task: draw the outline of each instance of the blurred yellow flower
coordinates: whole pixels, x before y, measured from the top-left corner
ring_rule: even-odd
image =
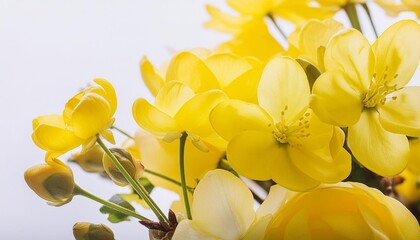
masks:
[[[411,172],[409,169],[405,169],[399,176],[403,177],[403,182],[395,186],[395,190],[397,193],[399,198],[401,198],[403,202],[410,204],[411,203],[415,203],[419,201],[420,201],[420,175],[416,173]]]
[[[353,154],[360,163],[377,174],[384,176],[392,176],[402,172],[408,163],[409,145],[406,135],[411,136],[420,136],[420,87],[403,87],[409,82],[417,67],[420,57],[420,24],[410,20],[405,20],[394,24],[383,33],[372,46],[362,34],[355,30],[350,30],[333,38],[327,47],[325,54],[325,64],[326,72],[319,77],[313,87],[313,94],[311,106],[317,115],[325,122],[343,127],[348,126],[348,144]]]
[[[112,125],[114,121],[113,115],[117,106],[117,101],[115,91],[113,87],[107,80],[101,79],[94,79],[98,85],[88,87],[77,94],[66,103],[65,108],[62,115],[56,114],[41,116],[33,120],[33,130],[32,139],[37,146],[47,151],[54,156],[60,155],[68,151],[81,145],[86,149],[92,147],[96,140],[98,134],[100,134],[111,143],[115,143],[112,133],[109,129]]]
[[[282,57],[275,57],[267,64],[263,72],[258,88],[258,98],[260,106],[236,100],[225,101],[216,106],[210,116],[210,120],[216,132],[229,141],[227,148],[227,158],[231,165],[239,174],[254,180],[267,180],[272,179],[277,183],[287,188],[300,191],[314,188],[321,182],[334,183],[342,180],[347,177],[350,172],[351,166],[350,155],[342,148],[344,140],[344,133],[338,128],[321,122],[313,113],[309,106],[310,93],[308,81],[304,71],[296,61],[290,58]]]
[[[73,197],[75,184],[74,181],[73,174],[70,168],[59,160],[51,158],[47,158],[45,163],[34,166],[30,168],[25,171],[24,176],[26,182],[31,189],[40,197],[48,201],[48,203],[52,205],[59,206],[67,203],[71,201]]]
[[[375,0],[375,2],[383,8],[389,16],[396,17],[399,13],[403,12],[410,11],[414,12],[417,16],[419,19],[420,17],[420,2],[417,0]]]
[[[173,240],[194,239],[229,239],[233,240],[237,239],[245,240],[264,239],[267,227],[280,206],[286,192],[285,190],[276,188],[272,190],[263,204],[255,212],[253,198],[251,193],[247,186],[238,178],[229,172],[222,170],[214,170],[208,172],[200,182],[197,187],[194,193],[192,207],[192,220],[184,219],[179,223],[174,233]]]
[[[105,171],[103,167],[102,161],[104,152],[100,146],[99,145],[95,145],[95,146],[83,152],[84,151],[74,154],[73,153],[68,161],[77,163],[83,170],[87,172],[98,173],[102,174]]]
[[[349,182],[330,185],[323,185],[313,191],[300,193],[293,195],[287,199],[269,227],[267,239],[279,240],[284,239],[401,239],[420,239],[420,228],[416,219],[405,206],[398,201],[390,197],[384,195],[376,189],[370,188],[362,184]]]

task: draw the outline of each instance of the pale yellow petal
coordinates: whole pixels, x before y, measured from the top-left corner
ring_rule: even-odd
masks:
[[[353,29],[336,35],[330,41],[326,48],[324,62],[326,71],[334,71],[338,70],[345,73],[348,77],[347,81],[350,86],[359,92],[363,92],[368,89],[373,75],[373,55],[368,40],[358,31]]]
[[[419,224],[417,220],[411,212],[400,202],[390,197],[386,197],[385,200],[387,201],[390,211],[393,216],[395,223],[400,234],[401,239],[419,239],[420,235],[420,228]]]
[[[241,132],[248,130],[270,131],[272,122],[271,118],[269,117],[267,113],[257,105],[248,103],[242,101],[236,100],[227,100],[220,103],[211,111],[210,116],[210,121],[215,131],[221,136],[228,141]]]
[[[163,135],[169,132],[175,133],[184,131],[178,125],[175,120],[167,114],[161,111],[149,103],[144,98],[139,98],[134,102],[132,110],[133,112],[133,116],[137,124],[144,129],[159,135]]]
[[[188,52],[181,52],[172,59],[168,67],[166,74],[166,81],[173,81],[171,80],[179,81],[184,83],[190,87],[196,92],[200,92],[205,91],[210,89],[214,89],[219,87],[216,77],[214,75],[204,62],[198,57],[192,53]]]
[[[394,24],[386,30],[381,35],[373,45],[372,48],[375,55],[375,71],[376,75],[375,79],[377,82],[386,83],[390,86],[396,85],[397,89],[402,87],[410,81],[417,68],[420,58],[420,25],[416,22],[412,20],[403,20]]]
[[[178,81],[170,81],[163,86],[160,90],[156,96],[155,103],[155,107],[172,117],[176,114],[183,105],[195,95],[193,90],[188,86]]]
[[[221,169],[208,172],[197,186],[194,192],[194,199],[192,205],[192,218],[197,229],[201,229],[214,236],[224,239],[238,239],[244,235],[254,220],[255,216],[253,208],[254,203],[251,192],[245,184],[241,180],[231,173]]]
[[[277,124],[282,117],[286,120],[286,124],[292,123],[304,113],[309,105],[310,90],[308,81],[305,73],[301,66],[293,59],[285,57],[275,57],[267,63],[263,71],[258,88],[258,99],[260,106],[266,110]]]
[[[196,95],[183,105],[182,107],[175,116],[177,123],[183,127],[183,129],[196,135],[202,137],[206,137],[215,133],[210,123],[209,115],[212,109],[220,102],[227,99],[227,97],[222,91],[218,90],[211,90]]]
[[[141,61],[140,64],[141,75],[144,82],[147,87],[151,93],[155,96],[156,96],[161,87],[164,85],[164,81],[162,77],[148,59],[144,56]]]
[[[262,73],[262,69],[258,67],[259,68],[254,68],[244,73],[234,80],[222,90],[232,99],[237,99],[249,102],[256,103],[258,102],[257,95],[257,90],[260,78]]]
[[[189,239],[216,240],[220,240],[220,238],[217,238],[210,235],[204,231],[194,226],[193,221],[186,219],[180,222],[177,226],[174,235],[172,236],[172,240],[182,240]]]
[[[275,7],[274,4],[275,1],[269,0],[227,0],[228,5],[233,9],[240,13],[240,14],[247,15],[253,15],[262,16],[266,15],[269,11]]]
[[[411,136],[420,136],[420,87],[406,87],[388,96],[389,98],[384,105],[381,105],[378,109],[379,113],[379,119],[383,127],[388,131],[400,134]]]
[[[374,110],[364,110],[358,123],[348,128],[348,144],[353,154],[360,163],[370,170],[382,176],[393,176],[401,172],[407,166],[409,150],[409,146],[408,141],[405,135],[396,134],[386,131],[382,126],[379,120],[379,114]]]
[[[112,111],[111,106],[108,101],[102,97],[96,94],[92,93],[86,93],[82,98],[79,103],[74,109],[71,116],[71,124],[73,128],[75,135],[83,139],[86,139],[95,135],[101,132],[105,127],[111,118],[112,117],[111,112]]]
[[[338,71],[331,71],[323,74],[316,80],[313,86],[313,91],[311,101],[311,107],[319,118],[323,121],[330,124],[341,126],[350,126],[356,123],[359,119],[364,106],[363,105],[360,92],[349,85],[349,77],[344,72]]]
[[[211,18],[208,22],[205,23],[205,26],[214,29],[218,31],[224,32],[232,34],[236,34],[240,32],[242,28],[246,26],[251,19],[252,21],[252,16],[238,16],[229,14],[222,11],[217,8],[210,5],[206,5],[206,9]]]
[[[257,218],[262,218],[262,217],[270,214],[274,216],[276,216],[285,204],[288,198],[288,193],[290,193],[288,190],[281,186],[276,184],[276,185],[271,186],[268,195],[265,199],[264,201],[257,210],[256,213]]]
[[[273,218],[274,217],[270,214],[268,214],[256,220],[250,227],[247,232],[245,236],[241,237],[241,240],[249,240],[264,239],[266,234],[267,228],[271,222]]]

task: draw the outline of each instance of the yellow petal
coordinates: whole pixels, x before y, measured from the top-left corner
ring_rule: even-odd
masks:
[[[212,18],[207,22],[205,24],[206,27],[212,28],[218,31],[234,34],[237,34],[241,29],[247,25],[247,23],[253,18],[250,16],[237,16],[225,13],[218,9],[210,5],[206,5],[206,9],[209,14]]]
[[[190,87],[196,92],[200,92],[212,89],[218,88],[217,78],[214,75],[204,62],[200,58],[193,54],[189,52],[181,52],[172,59],[168,67],[166,75],[166,81],[180,81],[186,84]]]
[[[162,77],[148,59],[144,56],[141,61],[140,63],[140,67],[142,78],[145,84],[151,93],[155,96],[156,96],[158,92],[163,85],[164,81]]]
[[[362,103],[361,94],[357,89],[352,88],[349,82],[349,77],[344,72],[338,71],[333,71],[322,74],[315,82],[313,88],[313,92],[311,100],[311,107],[321,120],[327,123],[340,126],[350,126],[356,123],[360,117],[362,111],[364,107]]]
[[[394,24],[385,31],[381,35],[373,45],[372,48],[375,55],[375,65],[376,81],[381,82],[386,82],[390,86],[396,85],[397,89],[406,85],[410,80],[417,68],[420,58],[420,44],[418,44],[420,40],[420,25],[416,22],[412,20],[403,20]]]
[[[409,169],[411,173],[415,173],[416,175],[420,175],[420,139],[417,139],[409,141],[410,150],[410,154],[408,166],[407,165],[408,171]]]
[[[221,136],[228,141],[236,135],[241,132],[248,130],[266,131],[270,131],[270,125],[273,122],[266,112],[257,105],[237,100],[227,100],[220,103],[211,111],[210,116],[210,121],[215,131]]]
[[[210,235],[204,231],[201,230],[196,227],[191,220],[186,219],[179,222],[179,223],[176,228],[174,235],[172,237],[173,240],[198,239],[207,240],[218,240],[219,238],[214,237]]]
[[[107,129],[103,131],[102,130],[101,134],[104,138],[105,139],[112,144],[115,144],[115,139],[113,134],[111,130]]]
[[[241,180],[228,171],[222,170],[214,170],[207,173],[197,186],[194,192],[192,207],[192,218],[196,227],[214,236],[223,239],[240,239],[241,236],[244,235],[254,220],[255,216],[253,208],[254,203],[251,192]]]
[[[367,39],[358,31],[353,29],[339,34],[332,38],[326,48],[324,61],[325,67],[327,71],[334,71],[338,70],[344,72],[348,77],[348,84],[354,89],[359,92],[363,92],[367,90],[373,75],[373,54],[370,48],[370,45]]]
[[[390,211],[393,216],[395,225],[396,225],[399,231],[401,239],[418,239],[420,235],[420,229],[419,224],[417,220],[411,212],[400,202],[390,197],[386,197],[385,201],[386,200],[390,209]]]
[[[113,116],[116,110],[117,106],[117,98],[114,87],[113,87],[111,83],[105,79],[97,78],[93,80],[95,81],[94,82],[101,86],[105,91],[105,95],[103,95],[103,96],[111,106],[111,111],[110,115]]]
[[[285,57],[275,57],[267,64],[263,71],[258,88],[258,99],[260,106],[266,110],[270,115],[275,123],[278,123],[282,117],[286,120],[286,124],[292,123],[304,113],[309,105],[310,90],[307,78],[305,73],[301,66],[293,59]]]
[[[227,0],[227,2],[230,7],[238,12],[243,15],[254,15],[261,16],[266,15],[269,11],[275,7],[274,2],[276,2],[277,1],[267,0]]]
[[[281,211],[288,198],[288,193],[291,193],[286,189],[284,188],[279,185],[274,185],[270,187],[270,189],[268,195],[264,201],[257,210],[256,213],[257,219],[267,215],[271,215],[275,216],[277,215],[279,211]]]
[[[245,131],[237,135],[232,139],[230,141],[227,147],[227,158],[231,165],[239,174],[251,179],[258,180],[267,180],[271,179],[269,168],[270,162],[284,158],[284,151],[279,146],[277,141],[275,141],[271,133],[269,132]]]
[[[238,99],[249,102],[256,103],[258,102],[257,95],[257,90],[260,78],[262,73],[262,69],[258,67],[259,68],[254,68],[244,73],[234,80],[222,90],[232,99]]]
[[[264,238],[266,234],[267,228],[271,222],[273,218],[274,217],[270,214],[268,214],[256,220],[250,227],[247,232],[245,236],[242,237],[241,240],[247,240],[264,239]]]
[[[101,132],[105,127],[111,118],[111,107],[107,100],[102,97],[96,94],[92,93],[86,93],[82,98],[77,106],[75,107],[71,116],[71,124],[76,135],[77,136],[83,139],[86,139],[95,135]]]
[[[386,102],[386,103],[378,108],[380,121],[383,127],[388,131],[400,134],[411,136],[420,136],[420,87],[407,87],[393,93]]]
[[[228,98],[226,96],[222,91],[218,90],[211,90],[198,94],[185,103],[175,116],[176,121],[182,126],[184,130],[198,136],[202,137],[206,137],[213,134],[215,135],[212,127],[210,123],[209,116],[212,109],[220,102]]]
[[[194,96],[194,91],[189,87],[181,82],[177,81],[170,81],[164,85],[156,96],[155,102],[155,106],[160,110],[165,113],[173,117],[186,102]]]
[[[348,128],[348,144],[353,154],[359,162],[370,170],[382,176],[393,176],[401,172],[407,166],[409,150],[408,140],[405,135],[396,134],[386,131],[381,125],[378,118],[378,113],[373,110],[364,110],[358,123]]]
[[[71,128],[66,127],[62,116],[58,114],[49,115],[41,116],[33,120],[34,131],[32,135],[32,138],[35,144],[42,149],[47,151],[60,152],[65,152],[77,147],[82,144],[83,140],[76,136]]]
[[[167,114],[161,111],[149,103],[143,98],[139,98],[134,102],[132,112],[133,110],[133,116],[135,120],[139,126],[146,130],[162,136],[169,132],[177,133],[183,131],[183,129],[179,127],[175,120]]]
[[[238,77],[252,68],[252,66],[247,60],[228,53],[222,53],[220,54],[215,54],[206,59],[205,58],[205,62],[209,68],[213,73],[217,79],[221,87],[223,88],[228,85],[234,80]]]

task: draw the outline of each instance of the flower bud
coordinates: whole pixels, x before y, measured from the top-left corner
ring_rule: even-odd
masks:
[[[73,174],[70,168],[59,160],[51,158],[47,158],[46,163],[37,165],[30,168],[25,171],[24,176],[25,180],[28,185],[37,195],[46,200],[53,205],[59,206],[71,201],[74,194],[74,189],[75,185],[74,181]]]
[[[105,225],[103,224],[93,224],[85,222],[77,222],[73,227],[73,234],[76,240],[115,240],[114,235],[111,229]]]
[[[87,172],[98,173],[102,173],[105,171],[102,162],[104,152],[100,146],[99,145],[95,145],[95,146],[88,150],[84,152],[77,153],[72,155],[69,161],[77,163],[83,170]]]
[[[132,158],[131,154],[127,150],[120,148],[111,148],[110,150],[121,164],[131,177],[137,180],[140,178],[143,173],[144,168],[140,161],[136,159]],[[106,172],[109,176],[117,185],[124,186],[129,184],[123,175],[113,163],[110,157],[106,153],[103,156],[103,166]]]

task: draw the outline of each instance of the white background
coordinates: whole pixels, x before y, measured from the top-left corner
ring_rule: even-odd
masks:
[[[168,60],[176,51],[195,47],[214,47],[220,42],[229,38],[225,35],[206,29],[202,25],[208,18],[205,8],[206,3],[223,6],[225,1],[195,0],[159,0],[155,1],[137,0],[76,0],[72,1],[48,0],[0,0],[0,167],[0,239],[73,239],[72,227],[75,222],[82,221],[107,224],[113,229],[117,239],[147,239],[147,231],[134,220],[118,224],[107,223],[106,216],[98,212],[100,205],[82,197],[75,197],[71,203],[58,208],[49,206],[29,189],[23,179],[23,173],[28,167],[44,162],[44,152],[36,147],[31,140],[32,119],[41,115],[61,112],[67,100],[96,77],[106,78],[112,82],[117,92],[119,103],[116,115],[116,125],[133,133],[137,127],[131,116],[131,104],[139,96],[151,99],[141,79],[139,72],[139,61],[143,55],[147,55],[152,62],[159,65]],[[77,183],[103,198],[107,199],[117,192],[126,192],[126,190],[103,181],[95,175],[88,175],[72,165]],[[382,10],[374,8],[373,14],[381,32],[396,19],[385,19]],[[175,197],[162,190],[156,192],[153,196],[167,211],[169,200]],[[151,214],[138,207],[138,211],[152,218]],[[412,13],[403,16],[413,17]],[[365,24],[366,29],[370,30],[369,25]],[[417,73],[416,82],[420,82]]]

